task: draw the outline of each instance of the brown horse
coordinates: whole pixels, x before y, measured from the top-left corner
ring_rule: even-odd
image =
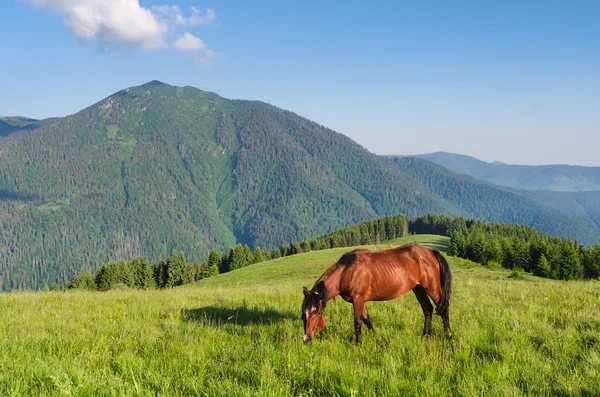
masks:
[[[353,304],[356,343],[360,342],[362,322],[370,329],[373,329],[365,303],[369,301],[382,301],[395,299],[404,295],[413,290],[422,308],[425,318],[423,336],[430,335],[433,306],[428,298],[431,298],[436,305],[436,311],[442,318],[446,334],[451,335],[449,320],[449,310],[451,291],[451,273],[446,259],[437,251],[414,245],[407,245],[382,251],[371,251],[364,249],[358,249],[345,254],[320,277],[310,291],[304,286],[304,300],[302,304],[302,316],[305,332],[303,339],[305,343],[312,340],[317,327],[323,328],[324,324],[323,314],[327,301],[339,295],[346,301]]]

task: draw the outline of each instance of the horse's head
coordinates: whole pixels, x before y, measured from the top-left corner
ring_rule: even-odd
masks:
[[[302,304],[302,314],[301,316],[304,323],[304,333],[303,340],[306,344],[311,341],[317,328],[324,329],[324,322],[323,313],[327,300],[327,295],[324,286],[324,282],[319,282],[312,290],[308,290],[305,286],[303,289],[304,295],[304,300]]]

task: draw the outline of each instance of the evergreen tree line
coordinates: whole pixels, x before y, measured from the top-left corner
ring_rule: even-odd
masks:
[[[74,277],[66,286],[67,289],[80,289],[106,291],[112,289],[123,289],[132,288],[139,289],[168,288],[182,285],[197,281],[218,274],[218,266],[220,259],[217,252],[213,250],[207,260],[201,264],[197,262],[188,263],[183,252],[175,253],[161,262],[152,264],[145,258],[139,257],[129,261],[124,260],[102,264],[94,275],[88,272]]]
[[[471,260],[490,267],[501,267],[526,271],[542,277],[566,280],[581,279],[600,279],[600,243],[593,246],[584,246],[567,238],[552,237],[527,226],[496,223],[434,215],[428,215],[416,219],[411,225],[411,231],[417,233],[428,233],[446,235],[450,237],[447,254]]]
[[[424,215],[412,221],[403,215],[385,217],[359,223],[317,238],[283,245],[278,248],[264,251],[258,246],[252,252],[247,245],[238,244],[227,253],[212,250],[204,262],[187,263],[184,253],[179,252],[156,264],[152,264],[142,257],[127,261],[112,262],[102,265],[94,275],[87,273],[73,278],[67,285],[68,290],[76,288],[102,291],[118,288],[168,288],[182,285],[264,261],[317,250],[362,245],[377,244],[410,234],[435,234],[449,236],[448,255],[469,259],[490,267],[501,267],[529,272],[544,277],[567,280],[576,279],[600,279],[600,244],[585,247],[576,241],[549,236],[527,226],[496,223],[441,215]]]
[[[143,289],[158,288],[169,288],[193,282],[222,273],[238,269],[267,260],[313,251],[326,249],[379,243],[407,235],[409,230],[409,219],[403,215],[398,215],[362,222],[315,239],[283,245],[276,249],[270,249],[264,252],[258,245],[252,253],[248,245],[238,244],[227,253],[222,253],[216,250],[211,251],[206,261],[202,263],[188,263],[183,252],[176,253],[161,262],[154,264],[142,257],[127,261],[123,260],[104,264],[93,275],[89,272],[74,277],[67,285],[66,289],[81,289],[105,291],[110,289],[129,288]]]

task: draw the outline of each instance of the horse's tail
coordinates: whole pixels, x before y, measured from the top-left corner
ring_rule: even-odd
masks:
[[[444,256],[437,250],[433,250],[433,254],[437,259],[439,263],[440,273],[441,295],[441,299],[437,304],[436,311],[440,316],[444,316],[448,313],[450,304],[450,300],[452,291],[451,284],[452,286],[452,277],[448,263]]]

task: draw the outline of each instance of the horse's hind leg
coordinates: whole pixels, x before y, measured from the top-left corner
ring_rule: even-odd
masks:
[[[415,294],[422,308],[424,316],[425,316],[423,332],[423,336],[427,336],[430,335],[431,329],[431,322],[433,310],[433,305],[429,299],[428,295],[425,291],[420,285],[416,285],[412,290]]]
[[[452,335],[450,326],[449,321],[449,313],[448,309],[442,316],[445,334],[449,337]]]

